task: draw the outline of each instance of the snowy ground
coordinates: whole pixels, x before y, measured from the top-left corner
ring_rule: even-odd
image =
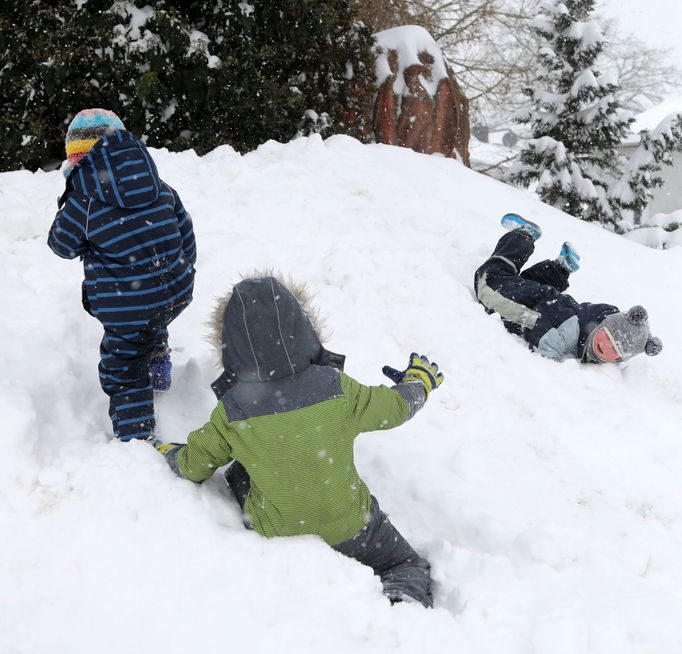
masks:
[[[177,441],[205,420],[214,401],[208,384],[219,374],[204,334],[213,299],[245,273],[270,266],[310,283],[330,332],[328,348],[348,354],[347,371],[365,383],[382,383],[381,365],[401,366],[412,349],[434,357],[447,379],[415,420],[394,431],[360,436],[356,449],[358,469],[398,527],[433,564],[436,609],[407,604],[390,607],[370,570],[340,556],[314,537],[267,540],[242,528],[236,504],[216,478],[200,486],[176,478],[149,444],[111,442],[106,399],[96,381],[100,326],[80,308],[80,264],[55,258],[44,242],[63,183],[58,173],[17,172],[0,175],[0,288],[6,309],[0,327],[0,408],[4,465],[0,481],[0,653],[7,654],[246,652],[354,652],[506,654],[662,654],[682,651],[682,446],[682,350],[679,346],[682,248],[660,251],[640,246],[542,205],[534,197],[474,173],[452,160],[337,137],[301,139],[286,145],[269,143],[243,158],[225,146],[200,160],[192,153],[155,152],[161,175],[177,189],[194,218],[199,254],[194,303],[170,328],[175,361],[173,390],[158,402],[160,437]],[[512,209],[543,225],[536,257],[555,256],[565,238],[580,248],[583,266],[571,286],[577,299],[646,306],[666,350],[657,358],[638,357],[622,368],[557,364],[534,355],[472,300],[472,275],[501,234],[499,216]]]

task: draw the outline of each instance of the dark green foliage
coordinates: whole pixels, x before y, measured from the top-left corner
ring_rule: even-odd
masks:
[[[99,81],[102,69],[110,67],[108,62],[94,52],[96,46],[92,42],[92,30],[90,25],[83,25],[81,40],[69,43],[69,35],[63,27],[73,9],[68,2],[57,3],[56,8],[36,0],[25,3],[3,3],[0,15],[0,51],[3,55],[0,70],[0,90],[3,110],[0,116],[0,138],[2,142],[2,170],[15,167],[25,161],[35,164],[63,158],[64,122],[71,110],[72,97],[92,96],[94,88],[91,80]],[[113,85],[103,82],[97,90],[103,104],[115,98]],[[113,82],[119,70],[107,71],[106,78]]]
[[[30,0],[22,3],[0,3],[0,91],[3,109],[0,119],[0,169],[52,167],[64,159],[64,130],[75,113],[87,107],[107,107],[119,114],[128,128],[152,146],[185,149],[191,147],[202,154],[225,142],[244,152],[271,138],[286,141],[301,133],[346,133],[362,137],[372,91],[371,34],[356,22],[348,3],[332,0],[252,0],[252,6],[240,0],[205,0],[201,2],[156,2],[151,10],[145,1],[115,3],[111,0],[57,1]]]

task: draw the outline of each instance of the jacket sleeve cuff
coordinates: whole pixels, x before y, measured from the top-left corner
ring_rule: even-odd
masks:
[[[406,420],[411,419],[424,405],[427,397],[425,388],[423,382],[403,382],[392,387],[392,389],[399,393],[403,398],[407,404],[408,408],[408,414]]]

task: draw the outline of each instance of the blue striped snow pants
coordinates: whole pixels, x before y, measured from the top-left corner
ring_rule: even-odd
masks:
[[[151,439],[155,426],[153,389],[149,378],[149,362],[154,355],[164,353],[168,347],[168,325],[190,302],[184,301],[180,303],[165,306],[159,315],[135,331],[130,331],[131,327],[114,329],[106,327],[100,347],[99,377],[102,389],[110,398],[109,414],[113,424],[114,435],[122,441],[128,441],[134,439]]]

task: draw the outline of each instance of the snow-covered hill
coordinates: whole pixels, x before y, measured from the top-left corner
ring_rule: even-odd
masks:
[[[338,554],[314,537],[267,540],[243,529],[237,508],[218,476],[201,486],[176,478],[149,444],[111,442],[106,399],[96,379],[100,326],[80,308],[81,264],[56,258],[44,243],[64,180],[56,173],[17,172],[0,175],[0,285],[4,309],[0,330],[0,407],[3,463],[0,484],[0,650],[4,654],[264,652],[559,654],[663,654],[682,651],[682,387],[681,311],[682,247],[663,252],[645,248],[542,205],[534,198],[442,158],[337,137],[300,139],[285,145],[269,143],[243,158],[225,146],[204,157],[154,152],[162,176],[177,189],[193,216],[199,252],[194,304],[170,327],[175,364],[173,389],[158,401],[159,432],[165,440],[179,440],[205,420],[215,401],[208,385],[219,373],[204,334],[213,298],[253,269],[274,268],[310,284],[329,329],[328,348],[347,354],[347,372],[365,383],[382,383],[381,365],[402,366],[413,349],[434,357],[447,379],[417,418],[397,430],[360,436],[356,450],[358,470],[399,529],[433,564],[436,609],[388,604],[370,570]],[[644,305],[666,348],[659,358],[638,357],[624,367],[557,364],[533,354],[472,299],[472,275],[501,234],[499,217],[514,210],[541,224],[544,232],[535,257],[554,257],[566,238],[581,250],[583,268],[573,277],[572,292],[578,299]]]

